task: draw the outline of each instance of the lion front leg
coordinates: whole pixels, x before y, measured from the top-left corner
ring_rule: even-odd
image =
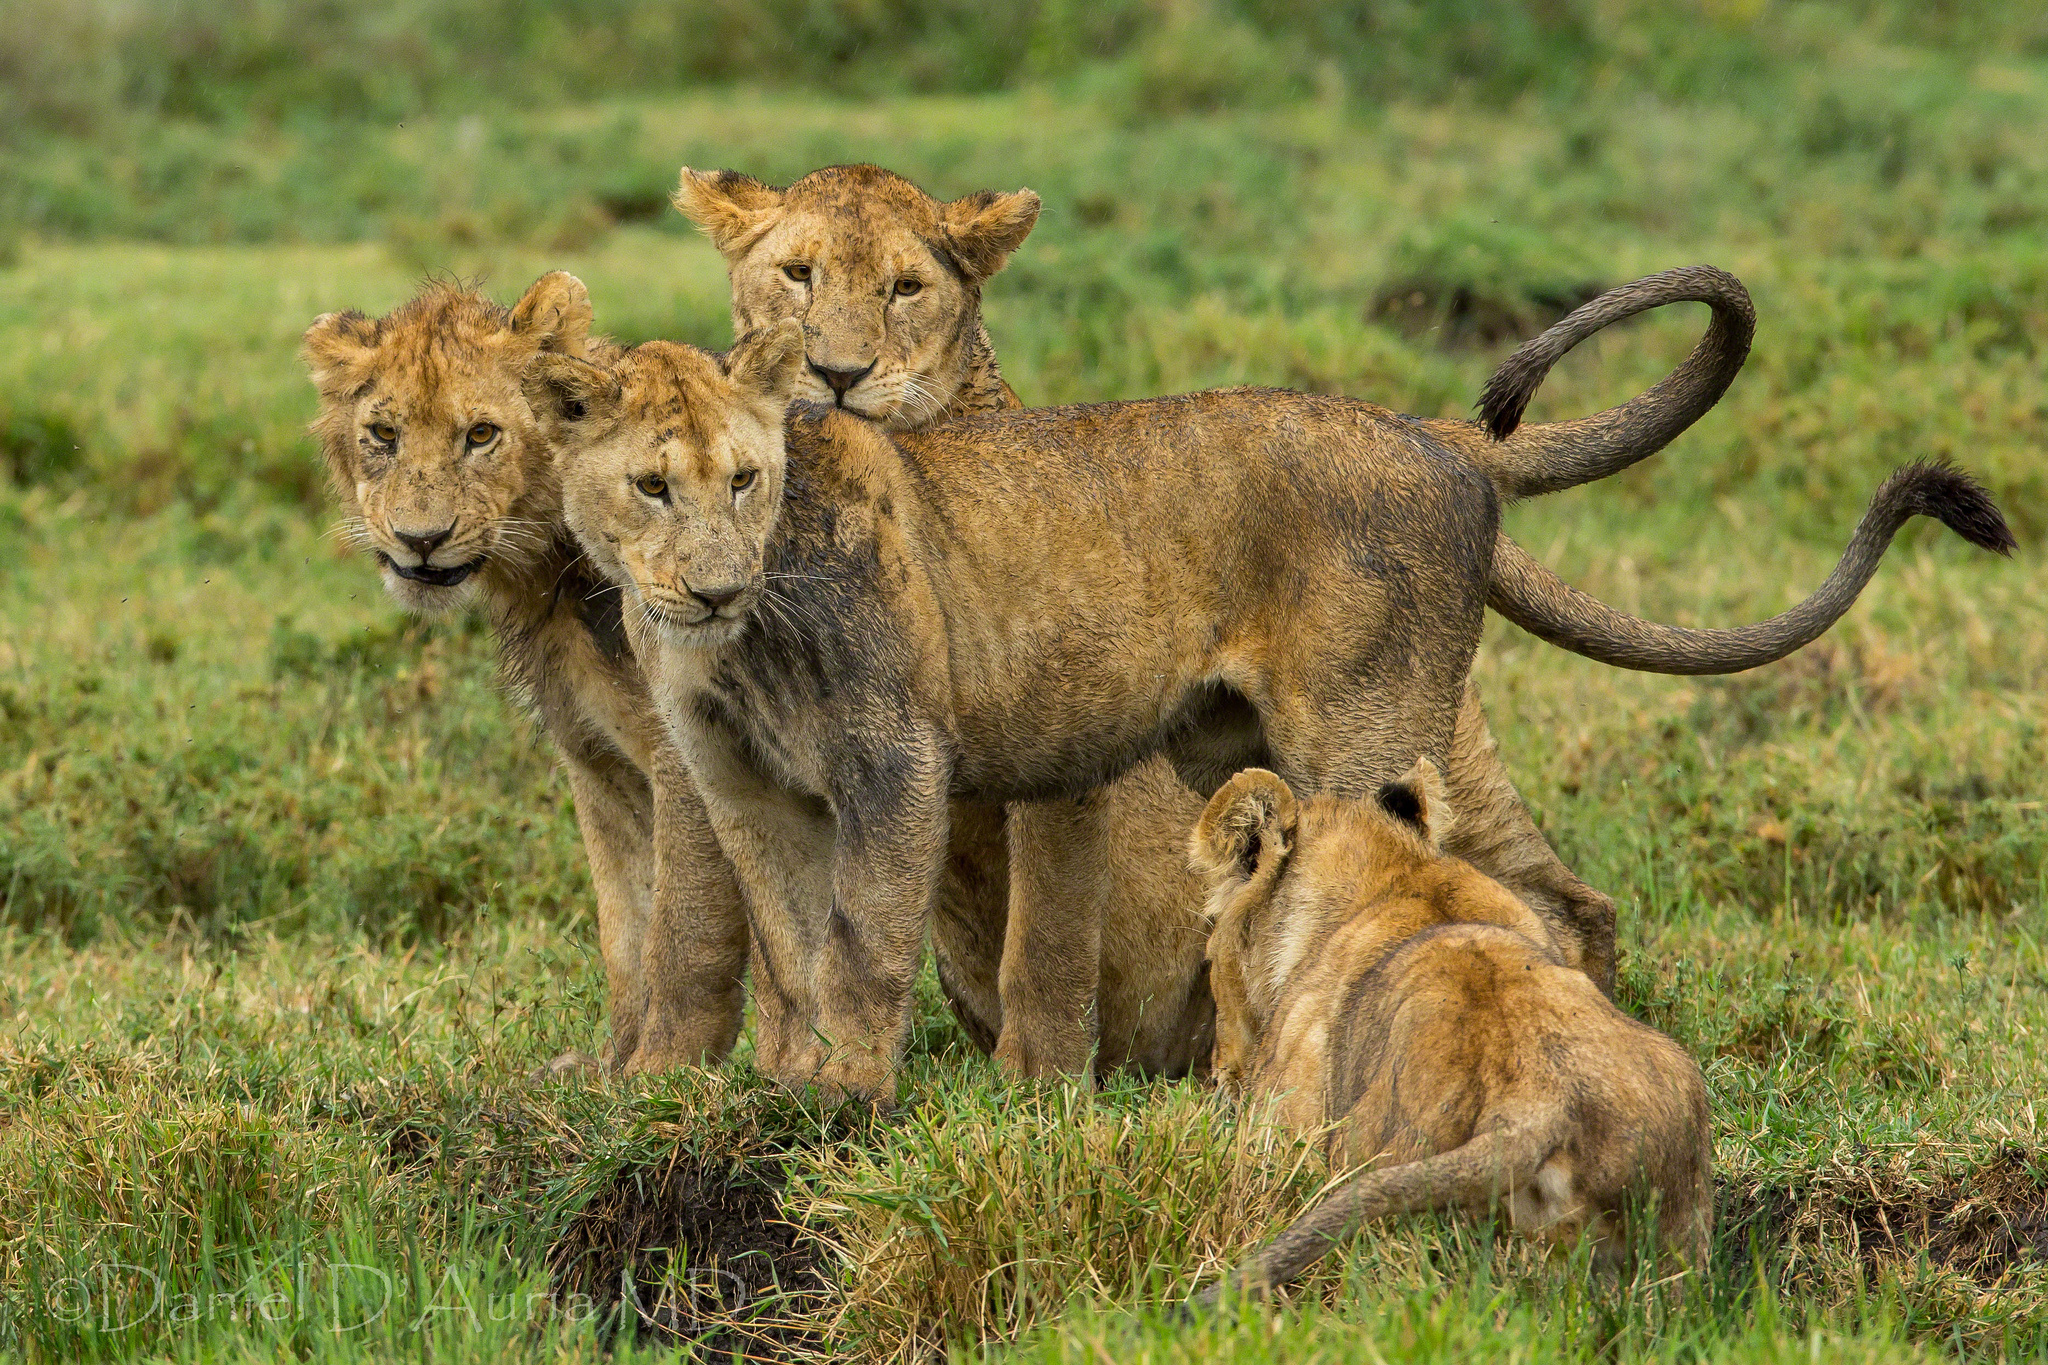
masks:
[[[639,1046],[625,1067],[635,1074],[717,1063],[730,1052],[741,1026],[750,937],[745,905],[736,874],[719,841],[703,802],[678,756],[668,753],[654,780],[654,887],[642,938],[641,962],[646,1004],[640,1023]]]
[[[921,959],[948,834],[947,774],[934,745],[914,741],[879,752],[864,751],[841,768],[852,778],[834,794],[837,827],[832,874],[832,892],[814,988],[817,1004],[813,1082],[828,1095],[868,1098],[886,1104],[892,1100],[895,1068],[909,1025],[915,975]]]
[[[612,754],[578,754],[565,748],[561,751],[595,894],[598,935],[607,982],[611,1037],[604,1049],[604,1060],[614,1069],[624,1067],[638,1049],[646,1002],[642,962],[643,933],[652,893],[654,862],[647,782],[640,772]],[[596,1061],[574,1051],[553,1060],[543,1071],[560,1076],[585,1069]]]
[[[811,1080],[817,1007],[817,976],[827,913],[831,905],[835,821],[825,801],[786,790],[757,769],[728,731],[708,725],[685,732],[688,774],[740,891],[746,917],[746,943],[755,1006],[754,1065],[781,1083],[801,1085]]]

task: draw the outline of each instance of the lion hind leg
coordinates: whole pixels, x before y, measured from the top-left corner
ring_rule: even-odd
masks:
[[[1067,1076],[1089,1080],[1096,1038],[1103,918],[1107,907],[1105,830],[1091,803],[1068,800],[1015,803],[1008,808],[1010,904],[999,978],[1002,1026],[994,1056],[1008,1071],[1027,1080]]]

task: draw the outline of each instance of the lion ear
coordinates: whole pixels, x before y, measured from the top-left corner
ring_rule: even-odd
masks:
[[[573,427],[601,416],[617,403],[622,387],[613,372],[576,357],[543,350],[530,361],[521,376],[522,389],[530,407],[537,413]]]
[[[578,278],[564,271],[553,271],[541,277],[526,292],[511,311],[511,331],[536,342],[538,350],[579,357],[584,354],[594,318],[588,290]]]
[[[1027,188],[1010,193],[983,191],[946,203],[940,211],[940,232],[948,249],[973,283],[979,283],[998,273],[1034,226],[1042,205],[1038,196]]]
[[[376,351],[377,324],[357,310],[326,313],[316,318],[304,335],[301,352],[316,388],[324,395],[341,394],[358,385]]]
[[[784,192],[732,170],[703,171],[682,167],[678,187],[671,200],[677,210],[708,234],[717,248],[729,261],[749,248],[774,222],[784,204]]]
[[[1269,859],[1283,858],[1290,852],[1299,814],[1298,802],[1283,778],[1265,769],[1248,769],[1237,774],[1211,797],[1190,839],[1190,865],[1214,885],[1250,878]]]
[[[1442,841],[1456,821],[1448,799],[1447,788],[1439,769],[1426,757],[1419,757],[1416,763],[1401,777],[1382,786],[1376,794],[1377,801],[1383,811],[1418,835],[1433,853],[1441,850]]]
[[[787,318],[742,336],[724,358],[725,374],[744,396],[763,401],[779,410],[787,405],[793,395],[805,354],[805,343],[801,325],[794,319]]]

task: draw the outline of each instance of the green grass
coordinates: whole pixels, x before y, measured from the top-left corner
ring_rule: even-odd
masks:
[[[440,115],[409,105],[457,78],[428,62],[399,124],[278,113],[258,62],[214,104],[113,104],[0,149],[0,988],[0,1351],[29,1359],[636,1359],[717,1327],[710,1348],[901,1357],[942,1345],[1040,1359],[1851,1361],[2048,1353],[2048,1148],[2036,1107],[2048,1088],[2048,465],[2048,69],[2025,17],[1721,5],[1676,49],[1652,21],[1495,33],[1496,76],[1527,43],[1592,43],[1581,81],[1451,82],[1441,104],[1369,93],[1438,92],[1443,58],[1409,27],[1383,84],[1319,67],[1296,19],[1223,64],[1194,60],[1255,5],[1143,17],[1105,62],[979,95],[854,101],[810,93],[648,93],[574,105],[527,96]],[[1494,623],[1477,667],[1510,768],[1570,864],[1622,901],[1621,1001],[1699,1057],[1712,1089],[1721,1222],[1707,1294],[1606,1280],[1457,1220],[1420,1220],[1367,1235],[1283,1313],[1183,1328],[1154,1313],[1300,1207],[1326,1175],[1308,1151],[1263,1140],[1187,1085],[1016,1093],[966,1048],[925,982],[902,1110],[886,1119],[812,1112],[735,1067],[638,1086],[527,1088],[531,1067],[600,1038],[605,1002],[569,794],[534,730],[502,699],[476,622],[408,623],[331,537],[295,339],[322,309],[390,307],[428,270],[482,275],[501,297],[556,265],[581,274],[611,332],[725,342],[722,264],[658,204],[679,163],[734,165],[774,179],[863,156],[949,191],[1030,184],[1048,209],[986,302],[1007,375],[1030,401],[1077,401],[1254,380],[1352,393],[1426,415],[1465,413],[1507,340],[1575,290],[1699,260],[1736,271],[1758,300],[1758,349],[1727,399],[1669,452],[1612,481],[1512,510],[1509,529],[1573,581],[1628,610],[1696,624],[1775,612],[1820,580],[1878,480],[1905,460],[1948,455],[1987,479],[2022,540],[2009,563],[1916,525],[1843,625],[1798,658],[1738,679],[1675,681],[1602,670]],[[1636,393],[1685,355],[1704,320],[1685,311],[1603,334],[1554,375],[1531,416],[1573,415]]]

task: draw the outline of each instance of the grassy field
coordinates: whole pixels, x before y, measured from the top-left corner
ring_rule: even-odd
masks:
[[[258,82],[100,109],[84,86],[0,148],[0,1137],[0,1352],[28,1359],[627,1359],[681,1352],[912,1358],[945,1347],[1047,1360],[1883,1360],[2048,1353],[2048,756],[2048,47],[2016,6],[2002,28],[1862,7],[1703,6],[1681,51],[1655,25],[1602,29],[1570,85],[1511,80],[1514,54],[1573,50],[1569,31],[1509,32],[1472,86],[1370,77],[1254,6],[1102,12],[1092,60],[1053,80],[1077,30],[1042,21],[1035,77],[913,98],[846,67],[832,97],[799,88],[539,98],[437,114],[433,79],[358,122]],[[1778,611],[1820,580],[1882,475],[1907,459],[1950,456],[1986,479],[2022,542],[2005,562],[1916,524],[1847,621],[1803,655],[1738,679],[1681,681],[1606,671],[1493,622],[1477,667],[1510,768],[1568,863],[1622,902],[1621,1002],[1697,1055],[1712,1088],[1721,1232],[1705,1292],[1600,1278],[1463,1221],[1425,1219],[1368,1233],[1284,1311],[1184,1329],[1153,1314],[1299,1209],[1328,1175],[1309,1151],[1259,1137],[1192,1085],[1015,1092],[966,1046],[927,984],[898,1112],[885,1118],[810,1110],[735,1066],[639,1086],[527,1087],[537,1062],[600,1041],[605,1001],[569,792],[534,729],[500,696],[477,622],[409,623],[328,532],[296,337],[322,309],[391,306],[428,270],[482,276],[501,298],[557,265],[590,283],[601,326],[621,336],[726,340],[722,265],[660,202],[678,164],[733,165],[772,179],[854,157],[882,161],[945,193],[1030,184],[1047,212],[986,303],[1008,377],[1029,402],[1132,396],[1249,380],[1352,393],[1420,414],[1462,414],[1505,350],[1589,289],[1697,260],[1734,270],[1758,302],[1757,351],[1726,400],[1670,451],[1614,480],[1512,510],[1509,530],[1589,592],[1659,619],[1726,624]],[[1705,317],[1684,309],[1602,335],[1559,369],[1531,416],[1580,414],[1639,391],[1687,353]],[[0,36],[0,70],[34,49],[20,20]],[[965,41],[937,9],[918,52]]]

